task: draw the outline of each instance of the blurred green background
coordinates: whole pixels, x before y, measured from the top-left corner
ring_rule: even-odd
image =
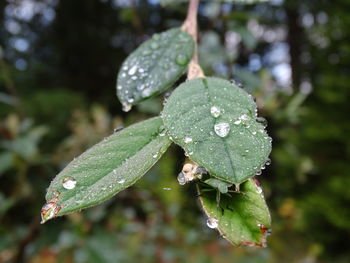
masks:
[[[272,164],[259,176],[272,214],[273,226],[267,249],[234,248],[204,224],[206,219],[200,210],[193,185],[179,186],[176,179],[184,159],[182,150],[174,145],[155,167],[135,185],[99,206],[50,221],[44,225],[39,224],[40,209],[44,202],[45,191],[53,177],[73,158],[120,126],[124,126],[158,114],[162,109],[163,95],[143,103],[127,114],[123,113],[115,94],[115,81],[118,68],[129,53],[153,34],[181,24],[186,15],[186,3],[162,7],[157,0],[1,0],[0,5],[0,248],[0,262],[145,262],[236,263],[289,262],[350,262],[350,172],[349,108],[350,58],[350,0],[272,0],[268,3],[247,6],[229,3],[220,4],[215,1],[202,1],[199,10],[200,40],[200,60],[206,74],[234,79],[255,96],[259,109],[259,114],[269,121],[268,132],[273,138]]]

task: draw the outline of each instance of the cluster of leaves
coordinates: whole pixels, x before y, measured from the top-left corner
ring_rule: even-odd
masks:
[[[260,186],[253,177],[260,172],[269,161],[268,156],[271,150],[271,138],[266,134],[264,121],[257,117],[257,108],[252,96],[235,84],[225,80],[211,77],[202,77],[182,83],[167,100],[160,116],[146,120],[114,133],[72,161],[51,183],[46,196],[47,201],[41,212],[43,223],[52,218],[83,209],[98,204],[135,183],[139,179],[157,162],[173,142],[183,148],[186,154],[194,162],[192,171],[183,169],[178,178],[180,185],[193,180],[198,180],[198,191],[203,209],[208,216],[208,227],[217,228],[222,235],[235,245],[265,246],[266,240],[270,225],[270,216]],[[172,86],[185,71],[194,53],[195,44],[191,36],[180,27],[153,36],[150,40],[146,41],[125,60],[118,75],[117,94],[125,111],[129,111],[132,106],[158,94]]]

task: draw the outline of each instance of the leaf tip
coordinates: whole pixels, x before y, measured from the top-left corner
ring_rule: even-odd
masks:
[[[62,209],[62,205],[57,205],[58,200],[60,195],[60,193],[57,193],[42,207],[41,212],[41,222],[39,223],[43,224],[47,221],[57,216],[58,212]]]

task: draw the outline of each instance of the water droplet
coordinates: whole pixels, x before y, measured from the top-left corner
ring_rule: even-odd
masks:
[[[263,192],[262,188],[258,186],[257,187],[257,193],[262,194]]]
[[[186,137],[185,136],[184,141],[186,144],[192,142],[192,138],[190,137]]]
[[[177,179],[180,185],[185,185],[187,181],[185,176],[182,172],[178,174]]]
[[[229,123],[225,122],[221,122],[214,125],[214,130],[217,135],[221,137],[225,137],[229,134],[230,128],[230,127]]]
[[[128,74],[130,75],[134,75],[136,73],[137,69],[137,65],[135,65],[129,69]]]
[[[255,131],[253,131],[252,134],[255,135],[258,133]]]
[[[72,177],[69,176],[63,179],[65,180],[62,181],[62,185],[65,189],[70,190],[75,188],[77,181]]]
[[[158,157],[158,153],[156,153],[151,157],[156,158]]]
[[[152,51],[148,49],[146,49],[141,53],[145,56],[147,56],[152,54]]]
[[[265,129],[267,126],[267,120],[265,118],[261,117],[257,117],[256,120],[258,122],[264,126]]]
[[[152,42],[150,46],[151,46],[152,49],[157,49],[159,46],[160,45],[156,42]]]
[[[121,90],[122,88],[121,84],[120,86],[119,84],[117,87],[118,90]]]
[[[208,227],[213,229],[218,227],[218,220],[215,218],[210,217],[208,218],[206,223]]]
[[[118,184],[121,184],[125,183],[125,179],[122,179],[118,181]]]
[[[148,88],[144,89],[141,93],[142,97],[147,97],[151,95],[152,93],[152,89],[151,88]]]
[[[271,159],[268,158],[266,161],[265,165],[267,166],[271,164]]]
[[[125,112],[127,112],[131,110],[132,106],[130,104],[122,103],[122,110]]]
[[[188,60],[187,56],[183,54],[179,54],[176,58],[176,63],[181,66],[185,65],[188,61]]]
[[[153,35],[153,39],[156,40],[160,40],[160,35],[156,33],[156,34]]]
[[[134,98],[128,98],[127,100],[129,104],[130,102],[130,104],[134,102]]]
[[[240,116],[240,119],[243,120],[249,120],[249,118],[247,114],[244,114]]]
[[[262,174],[262,171],[260,170],[256,172],[257,177],[258,176]]]
[[[216,107],[217,106],[212,106],[210,110],[211,115],[215,118],[219,117],[221,112],[220,108]]]
[[[235,121],[234,124],[239,125],[241,122],[241,120],[239,119]]]

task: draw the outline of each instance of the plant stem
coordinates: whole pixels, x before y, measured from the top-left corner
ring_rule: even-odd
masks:
[[[197,78],[204,78],[205,76],[203,72],[203,71],[198,63],[198,45],[197,41],[198,37],[197,26],[197,15],[199,0],[191,0],[188,7],[187,17],[182,26],[181,29],[191,35],[194,41],[194,53],[188,67],[188,72],[187,76],[189,80]]]

